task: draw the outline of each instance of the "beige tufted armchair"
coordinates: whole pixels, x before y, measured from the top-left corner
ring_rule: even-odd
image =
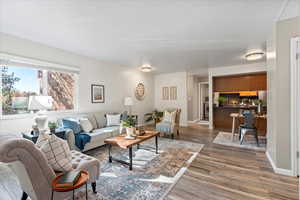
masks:
[[[52,168],[48,165],[47,161],[43,153],[30,141],[22,138],[18,135],[12,134],[0,134],[0,162],[8,163],[8,165],[17,176],[21,185],[23,192],[22,200],[27,198],[29,195],[32,200],[49,200],[51,196],[51,190],[52,192],[51,184],[52,180],[56,177],[56,175]],[[92,183],[93,192],[96,193],[96,181],[99,177],[100,169],[100,164],[98,160],[94,158],[81,153],[76,151],[72,151],[72,161],[74,169],[85,170],[89,172],[90,176],[90,180],[88,181]],[[69,197],[72,195],[72,192],[67,193],[54,193],[54,199],[64,199]]]

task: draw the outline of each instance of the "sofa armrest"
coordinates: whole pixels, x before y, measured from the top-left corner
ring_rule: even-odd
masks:
[[[65,137],[71,150],[77,150],[77,149],[75,145],[75,137],[74,133],[72,129],[65,129]]]

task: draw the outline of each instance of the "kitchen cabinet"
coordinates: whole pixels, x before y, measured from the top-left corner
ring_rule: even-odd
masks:
[[[250,91],[267,90],[267,80],[266,73],[261,73],[257,74],[253,74],[239,75],[232,76],[214,77],[213,80],[213,84],[214,92],[222,92],[243,91]]]

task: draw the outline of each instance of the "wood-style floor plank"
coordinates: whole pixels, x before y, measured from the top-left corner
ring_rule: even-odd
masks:
[[[267,200],[298,200],[298,178],[275,174],[264,152],[238,148],[211,143],[219,131],[209,131],[208,129],[195,125],[188,128],[183,128],[180,135],[177,139],[187,140],[206,144],[197,157],[191,164],[185,173],[165,198],[167,200],[197,200]]]

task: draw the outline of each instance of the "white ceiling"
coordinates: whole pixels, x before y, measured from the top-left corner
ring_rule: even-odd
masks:
[[[9,34],[84,55],[130,67],[138,67],[144,62],[148,62],[155,67],[158,73],[230,65],[246,63],[243,57],[247,49],[260,48],[265,49],[265,42],[272,31],[272,24],[280,12],[284,0],[161,0],[157,1],[145,0],[25,0],[0,0],[0,31]]]

